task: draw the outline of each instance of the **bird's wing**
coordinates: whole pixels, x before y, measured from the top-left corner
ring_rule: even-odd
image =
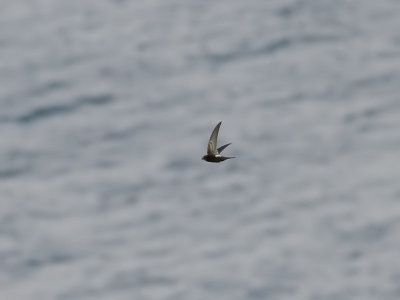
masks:
[[[217,144],[217,140],[219,129],[221,125],[222,122],[219,122],[214,129],[210,137],[207,149],[207,154],[210,155],[217,155],[218,153],[216,148]]]
[[[232,143],[227,143],[229,144],[226,144],[222,146],[217,149],[218,153],[221,153],[225,148],[231,144]]]

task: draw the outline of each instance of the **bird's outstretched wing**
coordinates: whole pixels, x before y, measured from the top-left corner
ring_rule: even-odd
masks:
[[[216,150],[217,143],[217,139],[220,127],[222,122],[219,122],[214,129],[210,137],[207,149],[207,154],[210,155],[217,155],[218,153],[217,148]]]
[[[227,143],[229,144],[226,144],[222,146],[217,149],[218,153],[221,153],[225,148],[231,144],[232,143]]]

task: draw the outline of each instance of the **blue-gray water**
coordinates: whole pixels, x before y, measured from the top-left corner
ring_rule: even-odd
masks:
[[[192,299],[307,300],[400,299],[400,163],[400,5],[398,1],[381,0],[299,1],[202,1],[192,0],[110,1],[2,0],[0,9],[0,298],[17,300],[122,299]],[[238,157],[220,164],[201,162],[211,130],[221,120],[220,144],[233,142],[223,153]]]

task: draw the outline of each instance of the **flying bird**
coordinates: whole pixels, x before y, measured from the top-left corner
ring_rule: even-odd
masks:
[[[227,157],[223,156],[220,154],[225,148],[231,144],[231,143],[226,144],[222,146],[217,149],[217,140],[220,127],[222,122],[219,122],[214,129],[210,137],[207,148],[207,154],[202,157],[202,159],[208,162],[218,163],[225,160],[230,159],[236,157]]]

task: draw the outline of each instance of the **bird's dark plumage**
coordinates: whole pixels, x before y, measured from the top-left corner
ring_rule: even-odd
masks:
[[[203,160],[216,163],[229,159],[233,158],[235,157],[227,157],[223,156],[220,154],[225,148],[231,144],[231,143],[226,144],[222,146],[217,149],[217,140],[220,127],[222,122],[219,122],[214,129],[210,137],[209,142],[207,148],[207,154],[202,157]]]

